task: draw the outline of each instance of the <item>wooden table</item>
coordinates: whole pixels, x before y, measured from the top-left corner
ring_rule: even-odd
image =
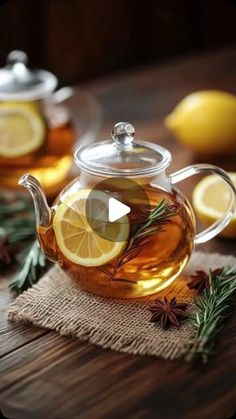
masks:
[[[7,289],[8,279],[3,277],[0,283],[0,390],[0,406],[6,417],[23,419],[34,418],[61,419],[90,418],[158,418],[219,419],[231,417],[236,408],[236,320],[231,317],[220,336],[217,354],[207,366],[192,366],[181,361],[175,362],[168,362],[150,357],[133,356],[100,349],[94,346],[68,338],[59,336],[55,333],[24,325],[9,324],[6,318],[6,309],[13,298]],[[139,138],[154,140],[172,150],[173,158],[172,171],[198,160],[191,152],[184,149],[174,141],[164,127],[163,118],[184,95],[194,90],[213,88],[236,91],[236,48],[230,48],[182,59],[167,65],[157,65],[145,70],[109,77],[86,86],[101,100],[104,112],[104,125],[100,136],[109,136],[114,123],[121,120],[127,120],[134,124]],[[202,249],[236,255],[236,242],[215,239],[200,248]],[[229,170],[236,170],[235,159],[228,158],[217,163]],[[192,179],[182,185],[189,195],[196,179]]]

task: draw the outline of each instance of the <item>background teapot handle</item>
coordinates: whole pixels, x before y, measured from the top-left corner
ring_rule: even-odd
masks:
[[[222,178],[227,184],[229,189],[230,194],[228,206],[224,214],[216,221],[213,224],[196,235],[194,241],[195,244],[199,244],[204,243],[216,236],[219,233],[226,227],[232,218],[236,209],[236,191],[235,187],[227,173],[222,169],[216,166],[208,164],[195,164],[182,169],[174,173],[169,176],[171,184],[175,184],[191,176],[196,174],[208,172],[216,174]]]
[[[73,88],[69,86],[64,86],[66,87],[63,87],[54,92],[51,97],[51,102],[54,104],[59,104],[63,102],[74,95],[74,88]]]

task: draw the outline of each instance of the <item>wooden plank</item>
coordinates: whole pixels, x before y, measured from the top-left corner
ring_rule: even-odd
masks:
[[[236,396],[236,384],[234,348],[236,341],[236,335],[232,333],[236,326],[236,322],[232,319],[228,328],[224,331],[219,348],[220,352],[207,367],[200,365],[194,367],[180,362],[167,362],[149,357],[132,356],[101,349],[69,338],[60,337],[53,333],[41,337],[36,341],[30,342],[26,347],[22,347],[7,355],[1,361],[1,398],[5,407],[16,406],[25,414],[24,419],[32,417],[32,406],[35,417],[54,417],[97,418],[112,417],[116,415],[135,416],[139,412],[145,412],[144,417],[152,417],[159,412],[160,418],[180,418],[184,417],[193,419],[214,417],[219,418],[225,417],[224,412],[231,413],[234,407]]]
[[[11,293],[8,287],[9,279],[3,278],[0,277],[0,358],[4,355],[21,346],[26,344],[28,342],[38,338],[39,336],[44,335],[47,331],[37,328],[29,326],[27,327],[22,324],[14,324],[8,321],[7,316],[7,311],[11,302],[12,302],[15,297],[13,293]]]
[[[232,317],[225,325],[217,347],[218,353],[207,366],[185,364],[181,361],[172,363],[148,357],[131,356],[97,348],[97,347],[25,325],[16,325],[6,322],[6,309],[12,297],[7,288],[7,281],[3,279],[0,283],[0,302],[1,306],[0,319],[0,353],[2,357],[0,361],[0,406],[7,417],[42,418],[107,418],[124,416],[126,418],[155,418],[220,419],[232,416],[235,409],[236,389],[236,363],[235,356],[236,334],[236,319]],[[157,67],[131,75],[113,77],[102,82],[90,83],[91,90],[99,96],[105,108],[105,119],[102,137],[109,135],[112,123],[124,117],[135,124],[140,138],[155,140],[169,148],[172,152],[174,161],[170,171],[201,160],[172,140],[163,123],[163,118],[182,96],[192,90],[202,88],[216,88],[236,91],[236,49],[231,47],[220,51],[190,58],[166,67]],[[236,242],[219,239],[215,239],[198,249],[236,255]],[[218,164],[236,172],[236,160],[219,160]],[[185,184],[183,188],[189,196],[197,179],[193,178]]]

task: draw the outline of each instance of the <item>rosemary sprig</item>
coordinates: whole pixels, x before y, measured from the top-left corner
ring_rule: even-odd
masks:
[[[162,230],[164,225],[168,223],[171,217],[177,214],[179,208],[177,204],[171,204],[166,200],[164,199],[153,209],[144,214],[147,216],[147,221],[140,223],[134,224],[132,227],[131,237],[128,245],[124,252],[116,260],[114,265],[110,264],[105,267],[99,267],[98,269],[104,273],[109,276],[109,280],[112,281],[116,280],[117,281],[129,282],[133,284],[137,282],[131,281],[124,278],[115,278],[118,271],[123,265],[127,263],[135,257],[137,257],[142,250],[143,247],[148,244],[151,240],[151,236]]]
[[[134,226],[134,230],[131,235],[131,238],[127,247],[124,253],[118,259],[118,267],[119,267],[131,260],[134,257],[138,256],[144,246],[148,244],[151,240],[151,236],[162,230],[164,224],[167,224],[172,216],[176,215],[178,209],[177,204],[170,204],[167,200],[163,199],[155,208],[147,213],[147,221]]]
[[[47,268],[48,264],[44,255],[41,251],[37,241],[31,242],[36,238],[35,221],[35,217],[32,204],[25,198],[20,195],[13,200],[10,200],[4,197],[0,197],[0,253],[0,264],[9,265],[13,261],[13,257],[18,251],[17,260],[21,259],[21,263],[19,269],[13,278],[9,286],[13,290],[19,293],[36,283]],[[21,251],[30,240],[31,243],[26,250]]]
[[[167,200],[163,199],[155,208],[148,213],[148,215],[147,222],[141,224],[138,229],[133,236],[133,241],[141,237],[146,237],[156,232],[156,230],[160,230],[161,226],[169,221],[169,218],[175,215],[176,215],[177,209],[177,205],[175,204],[170,204]]]
[[[230,309],[234,303],[233,298],[236,293],[236,268],[226,267],[214,271],[210,271],[209,278],[209,287],[205,289],[202,296],[195,298],[195,303],[197,307],[196,313],[190,316],[190,320],[196,329],[196,333],[193,344],[186,357],[187,362],[196,358],[201,358],[203,363],[207,363],[209,357],[213,350],[215,344],[215,340],[222,327],[224,319],[229,316],[231,312]]]
[[[46,270],[48,264],[45,256],[42,252],[40,248],[39,244],[36,239],[32,246],[26,250],[20,269],[14,276],[9,286],[10,288],[18,293],[20,293],[30,287],[34,284],[38,282],[39,279]]]
[[[7,237],[8,243],[16,243],[31,239],[35,237],[35,218],[32,205],[23,197],[19,196],[15,202],[9,202],[1,197],[0,202],[0,238]]]

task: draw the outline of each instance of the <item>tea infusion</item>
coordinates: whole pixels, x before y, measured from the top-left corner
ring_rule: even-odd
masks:
[[[29,172],[36,177],[42,184],[48,194],[55,194],[66,179],[73,160],[72,155],[72,150],[75,138],[75,132],[68,111],[62,106],[47,106],[40,101],[28,102],[7,102],[0,103],[0,132],[1,136],[0,157],[0,183],[2,187],[16,187],[20,176],[25,172]]]
[[[81,286],[91,292],[105,296],[124,298],[133,298],[153,294],[165,288],[176,278],[187,262],[192,251],[193,243],[193,238],[195,234],[195,223],[192,211],[187,200],[173,190],[171,194],[148,185],[145,189],[151,204],[151,210],[146,213],[146,219],[142,218],[144,214],[142,204],[137,202],[135,209],[128,215],[130,227],[129,237],[118,255],[102,265],[96,266],[82,266],[68,259],[59,246],[57,241],[53,219],[48,227],[38,227],[39,238],[46,254],[50,259],[59,261],[60,265],[73,277],[79,281]],[[73,249],[73,238],[75,230],[73,230],[73,213],[68,209],[65,222],[72,225],[68,242],[72,252],[76,252],[76,245]],[[64,204],[57,200],[54,207],[57,213]],[[80,253],[86,252],[86,240],[80,236],[84,241],[80,248]],[[125,201],[125,205],[132,205],[132,202]],[[108,248],[103,251],[108,253]],[[96,243],[92,248],[96,249]],[[124,202],[121,195],[120,200]]]

